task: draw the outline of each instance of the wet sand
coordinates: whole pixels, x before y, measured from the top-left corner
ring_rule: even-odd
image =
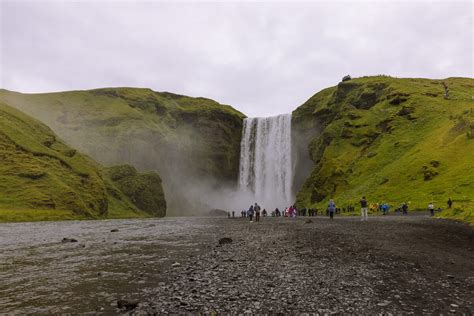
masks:
[[[117,300],[137,301],[140,305],[131,312],[138,314],[234,312],[264,313],[333,312],[364,313],[474,313],[473,295],[474,291],[474,230],[465,224],[419,216],[380,216],[363,223],[357,218],[337,218],[331,221],[324,217],[311,218],[312,223],[306,223],[307,218],[264,218],[257,223],[238,218],[170,218],[158,220],[123,220],[0,224],[0,313],[8,314],[43,313],[126,313],[117,308]],[[233,243],[219,245],[219,238],[230,237]],[[77,242],[60,242],[64,237],[77,239]]]

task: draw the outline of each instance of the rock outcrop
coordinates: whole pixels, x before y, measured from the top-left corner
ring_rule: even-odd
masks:
[[[166,214],[166,202],[159,175],[154,172],[138,173],[134,167],[126,165],[125,165],[111,167],[106,169],[106,174],[129,199],[141,210],[146,212],[155,217],[164,217]]]

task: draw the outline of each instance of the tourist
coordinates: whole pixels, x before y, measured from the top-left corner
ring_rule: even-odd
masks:
[[[249,221],[252,222],[253,220],[254,211],[254,207],[255,206],[251,205],[247,213],[248,218],[249,216]]]
[[[430,211],[430,216],[434,216],[434,205],[432,201],[428,206],[428,210]]]
[[[276,208],[274,212],[276,217],[282,216],[281,215],[281,214],[278,208]]]
[[[383,215],[387,215],[388,214],[389,206],[386,202],[383,202],[381,206]]]
[[[262,216],[265,217],[267,216],[267,212],[265,208],[262,212]]]
[[[330,219],[332,220],[334,216],[335,210],[336,212],[336,207],[335,203],[332,198],[329,202],[328,207],[328,211]]]
[[[453,202],[451,198],[449,198],[447,202],[449,210],[452,206]]]
[[[235,211],[232,211],[232,218],[235,218]]]
[[[260,221],[260,209],[257,204],[257,207],[254,207],[255,213],[255,221],[258,222]]]
[[[361,209],[361,213],[362,221],[367,221],[368,219],[368,213],[367,206],[368,204],[366,199],[364,195],[360,201]]]
[[[408,206],[407,202],[404,202],[402,205],[402,213],[403,215],[407,215],[408,213]]]

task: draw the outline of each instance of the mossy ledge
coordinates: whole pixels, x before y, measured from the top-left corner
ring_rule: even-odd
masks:
[[[405,201],[409,202],[411,209],[425,209],[429,202],[434,201],[436,206],[445,209],[448,196],[454,200],[456,211],[442,212],[442,216],[473,222],[474,194],[474,140],[472,136],[474,129],[474,80],[470,78],[449,78],[442,80],[420,79],[402,79],[385,76],[355,78],[323,90],[312,97],[294,111],[292,120],[293,136],[299,146],[295,150],[299,162],[296,171],[297,205],[324,207],[329,198],[334,198],[340,207],[355,205],[363,194],[373,202],[387,201],[394,207]],[[444,98],[443,80],[450,88],[449,98]]]
[[[127,165],[123,165],[119,166],[114,166],[106,169],[106,174],[129,199],[141,210],[146,212],[155,217],[164,217],[166,214],[166,202],[159,175],[154,172],[138,173],[134,167]]]

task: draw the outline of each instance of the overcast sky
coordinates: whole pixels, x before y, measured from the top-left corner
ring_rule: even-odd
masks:
[[[450,1],[446,2],[415,1],[403,2],[232,2],[141,2],[135,3],[123,1],[1,1],[0,57],[0,87],[23,92],[44,92],[117,86],[147,87],[157,91],[167,91],[193,96],[204,96],[235,107],[249,116],[267,116],[290,112],[318,91],[326,87],[336,85],[345,74],[356,76],[386,74],[399,77],[419,77],[442,78],[453,76],[473,77],[473,2]]]

